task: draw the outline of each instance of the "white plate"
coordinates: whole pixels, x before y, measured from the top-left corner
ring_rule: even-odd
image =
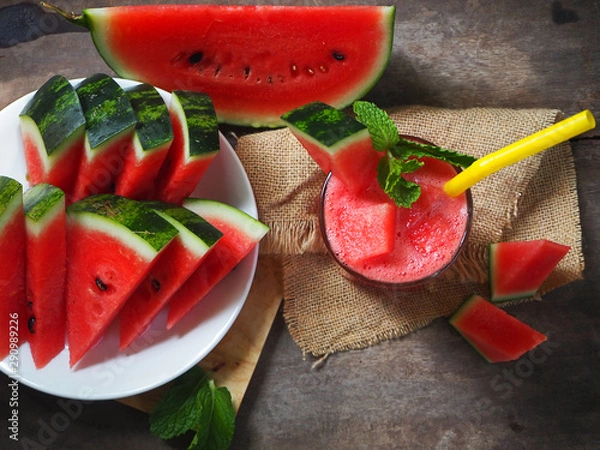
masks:
[[[201,360],[212,350],[228,331],[237,317],[245,301],[255,274],[258,252],[256,247],[232,272],[171,330],[165,330],[166,311],[161,312],[146,333],[132,344],[129,349],[119,352],[119,338],[118,321],[112,324],[104,337],[72,370],[69,366],[68,349],[64,350],[45,367],[39,370],[35,369],[28,342],[19,347],[18,361],[18,374],[13,374],[7,358],[0,363],[2,372],[37,390],[63,397],[85,400],[113,399],[137,394],[159,386],[182,374]],[[220,135],[221,150],[208,169],[193,195],[215,199],[239,208],[256,218],[257,210],[252,188],[242,165],[228,141]],[[0,135],[3,141],[0,156],[0,174],[17,179],[27,190],[26,169],[20,132],[18,115],[31,97],[32,92],[0,110]],[[116,79],[122,87],[128,87],[138,83],[127,80]],[[159,90],[166,102],[170,101],[170,93]],[[71,84],[77,84],[82,79],[76,79]]]

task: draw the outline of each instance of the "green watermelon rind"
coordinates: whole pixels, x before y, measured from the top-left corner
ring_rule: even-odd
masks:
[[[23,202],[23,189],[21,183],[9,177],[3,176],[0,175],[0,236],[2,235],[2,231],[15,215],[20,213]]]
[[[146,83],[143,83],[124,90],[129,99],[137,119],[137,123],[134,134],[136,154],[138,161],[152,152],[162,150],[166,148],[170,145],[174,138],[172,125],[167,104],[166,104],[156,88]]]
[[[38,235],[51,223],[55,220],[58,215],[65,212],[65,193],[57,187],[46,183],[40,183],[28,189],[23,196],[23,202],[24,210],[28,232]]]
[[[91,196],[67,206],[67,222],[72,223],[77,223],[81,226],[113,236],[126,246],[131,248],[150,262],[178,233],[176,228],[157,213],[140,202],[111,194],[100,194],[102,195]]]

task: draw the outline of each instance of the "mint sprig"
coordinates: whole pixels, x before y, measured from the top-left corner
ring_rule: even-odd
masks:
[[[470,166],[477,159],[471,156],[436,146],[414,142],[400,137],[396,126],[387,113],[372,103],[364,101],[358,101],[353,104],[353,109],[357,120],[368,128],[374,147],[377,151],[385,152],[386,156],[381,159],[378,167],[377,178],[379,183],[382,188],[398,206],[408,208],[420,197],[421,191],[418,185],[405,179],[402,175],[413,172],[424,164],[417,159],[425,156],[435,158],[463,168]]]
[[[235,418],[235,411],[229,391],[224,387],[216,388],[213,380],[199,367],[195,366],[174,381],[150,415],[150,431],[155,435],[166,440],[183,434],[191,430],[196,432],[187,450],[226,450],[229,446],[233,437]]]

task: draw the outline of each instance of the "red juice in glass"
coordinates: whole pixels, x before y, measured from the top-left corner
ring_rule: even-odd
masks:
[[[472,204],[469,190],[456,197],[449,197],[443,189],[446,182],[457,174],[457,169],[451,164],[433,158],[425,157],[420,159],[426,164],[412,173],[403,176],[421,186],[421,197],[409,208],[398,207],[383,191],[376,180],[365,190],[358,193],[351,191],[338,179],[330,173],[322,191],[320,216],[321,229],[327,248],[340,265],[357,278],[368,282],[399,287],[410,287],[422,284],[436,277],[453,263],[466,239],[470,226],[472,211]]]

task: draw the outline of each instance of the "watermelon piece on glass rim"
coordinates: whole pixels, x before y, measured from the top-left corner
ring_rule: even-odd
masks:
[[[200,265],[181,287],[174,293],[170,300],[167,321],[167,329],[171,329],[180,320],[213,288],[256,246],[269,230],[267,226],[244,212],[232,206],[213,200],[188,198],[184,201],[183,206],[198,214],[222,232],[223,235],[206,256]]]
[[[75,365],[102,337],[104,332],[122,308],[126,301],[149,272],[156,259],[178,233],[172,225],[157,213],[140,202],[111,194],[103,194],[89,197],[72,204],[67,209],[67,255],[68,265],[66,283],[67,332],[71,366]]]
[[[203,218],[186,208],[157,201],[151,201],[143,203],[151,208],[169,222],[178,230],[178,234],[165,250],[158,257],[148,274],[125,304],[120,314],[120,350],[126,348],[139,336],[143,333],[168,302],[173,294],[199,266],[207,254],[221,237],[222,233]]]
[[[193,192],[205,172],[219,151],[220,145],[217,120],[212,102],[208,95],[201,93],[177,90],[172,92],[171,102],[169,106],[174,134],[174,139],[166,158],[159,172],[154,197],[165,202],[179,204]]]
[[[4,358],[10,353],[16,350],[26,339],[25,330],[27,326],[26,313],[26,280],[25,276],[26,260],[26,236],[23,203],[23,188],[19,182],[9,177],[0,176],[0,315],[2,319],[0,323],[0,358]]]
[[[26,250],[27,260],[26,275],[27,297],[27,321],[28,339],[34,363],[37,369],[45,366],[65,348],[66,310],[64,298],[66,269],[66,230],[65,193],[60,189],[45,182],[29,188],[24,194],[24,207],[27,238]]]

